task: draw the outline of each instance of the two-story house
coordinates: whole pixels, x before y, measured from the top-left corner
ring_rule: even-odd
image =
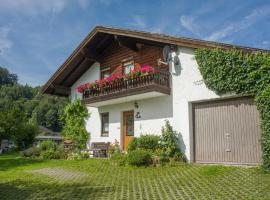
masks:
[[[165,120],[169,120],[175,130],[181,133],[183,142],[182,148],[190,161],[205,163],[252,164],[260,164],[261,156],[259,119],[258,112],[251,96],[242,97],[233,95],[219,96],[205,86],[194,55],[194,50],[198,48],[222,48],[229,49],[235,46],[219,43],[131,30],[102,27],[98,26],[87,36],[43,87],[43,92],[55,95],[69,96],[71,100],[80,98],[87,107],[91,115],[87,122],[87,129],[91,135],[89,143],[94,142],[112,142],[116,139],[120,142],[122,149],[126,149],[129,141],[134,137],[144,134],[161,134],[161,130]],[[238,48],[248,52],[261,50],[238,46]]]

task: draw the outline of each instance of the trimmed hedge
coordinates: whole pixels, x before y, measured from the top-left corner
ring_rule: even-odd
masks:
[[[213,90],[218,94],[232,93],[255,96],[255,101],[260,113],[262,132],[262,136],[263,166],[266,169],[270,169],[270,88],[270,54],[266,52],[249,53],[249,54],[236,49],[231,50],[217,49],[197,49],[195,52],[195,57],[199,66],[199,68],[205,83],[208,88]]]

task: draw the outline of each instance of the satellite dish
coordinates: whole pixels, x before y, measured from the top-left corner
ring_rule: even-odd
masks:
[[[180,64],[180,60],[178,56],[179,55],[175,55],[173,61],[174,59],[174,65],[179,65]]]
[[[163,58],[166,63],[170,63],[169,62],[171,59],[171,50],[169,46],[167,44],[163,49]]]

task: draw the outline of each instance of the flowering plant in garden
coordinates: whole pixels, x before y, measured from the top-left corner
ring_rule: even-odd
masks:
[[[77,91],[82,94],[85,90],[94,89],[98,87],[103,87],[119,81],[124,80],[128,80],[143,76],[150,75],[155,73],[155,69],[154,68],[149,66],[150,65],[144,65],[140,67],[138,67],[132,70],[127,74],[123,75],[118,73],[114,73],[109,76],[109,77],[97,80],[96,81],[92,83],[88,83],[82,84],[77,87]]]
[[[110,144],[109,149],[109,153],[110,155],[115,154],[120,154],[121,152],[119,143],[117,139],[115,139],[114,143]]]

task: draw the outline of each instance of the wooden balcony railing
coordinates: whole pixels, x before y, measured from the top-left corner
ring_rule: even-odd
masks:
[[[83,93],[83,100],[86,99],[90,100],[91,98],[95,99],[98,97],[103,97],[109,95],[111,96],[113,94],[117,95],[126,91],[128,96],[128,91],[133,91],[140,88],[140,93],[144,93],[143,89],[151,90],[152,86],[154,90],[155,89],[159,88],[161,92],[164,91],[167,91],[163,93],[169,93],[170,91],[170,74],[168,71],[157,69],[154,70],[156,71],[152,74],[142,76],[127,80],[121,80],[108,85],[102,87],[98,87],[94,89],[85,90]]]

